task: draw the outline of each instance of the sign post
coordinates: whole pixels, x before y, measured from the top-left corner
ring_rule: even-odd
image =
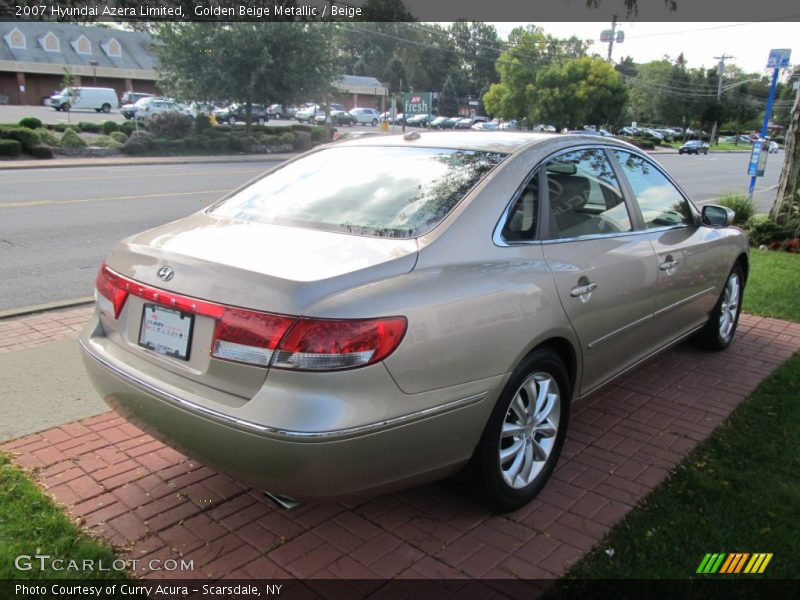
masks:
[[[774,49],[770,51],[767,68],[773,68],[773,74],[767,103],[759,141],[754,144],[753,151],[748,168],[748,172],[751,176],[748,198],[752,199],[755,187],[756,177],[763,176],[768,150],[767,131],[776,88],[779,71],[782,69],[788,68],[791,54],[791,49]],[[760,158],[763,152],[764,158]],[[762,166],[759,173],[759,166]]]

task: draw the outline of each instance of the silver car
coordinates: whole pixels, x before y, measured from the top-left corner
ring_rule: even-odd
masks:
[[[749,263],[746,237],[731,225],[733,212],[717,205],[698,209],[657,163],[630,144],[609,138],[504,132],[412,133],[403,136],[368,137],[323,147],[283,164],[199,213],[122,240],[99,269],[96,285],[97,309],[80,340],[90,378],[105,401],[129,420],[179,450],[256,487],[294,498],[340,497],[397,488],[444,477],[465,470],[483,500],[501,511],[525,505],[542,487],[553,470],[566,435],[571,405],[660,351],[690,336],[710,349],[725,349],[734,337]]]

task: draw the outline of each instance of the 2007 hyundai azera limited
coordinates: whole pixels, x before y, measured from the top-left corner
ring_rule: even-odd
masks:
[[[200,212],[123,240],[101,266],[96,283],[97,311],[80,337],[87,369],[99,393],[116,411],[164,442],[252,486],[294,498],[339,497],[394,488],[443,477],[465,468],[483,499],[498,510],[514,509],[532,499],[552,472],[565,438],[571,403],[690,334],[711,349],[724,349],[734,336],[748,269],[746,236],[730,226],[734,213],[716,205],[698,210],[662,168],[631,145],[606,138],[506,132],[418,133],[371,137],[325,146],[284,164]]]

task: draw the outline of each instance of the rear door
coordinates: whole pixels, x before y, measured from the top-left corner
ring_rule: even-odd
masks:
[[[545,166],[546,198],[543,204],[545,226],[543,249],[545,258],[554,278],[560,301],[580,341],[583,360],[583,376],[580,393],[587,393],[648,354],[650,348],[648,329],[653,313],[652,295],[658,279],[656,262],[652,246],[645,232],[636,231],[618,179],[604,150],[596,147],[565,152],[550,159]]]
[[[622,150],[613,150],[633,193],[649,241],[656,255],[658,266],[658,277],[652,329],[653,338],[663,345],[682,336],[704,323],[717,300],[721,287],[720,273],[725,273],[719,230],[702,226],[690,203],[678,188],[654,163],[638,154]]]

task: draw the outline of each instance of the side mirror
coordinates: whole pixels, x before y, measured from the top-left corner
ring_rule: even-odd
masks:
[[[716,228],[723,228],[731,226],[734,220],[735,212],[729,208],[717,205],[706,205],[702,207],[701,216],[701,220],[702,224],[708,226]]]

